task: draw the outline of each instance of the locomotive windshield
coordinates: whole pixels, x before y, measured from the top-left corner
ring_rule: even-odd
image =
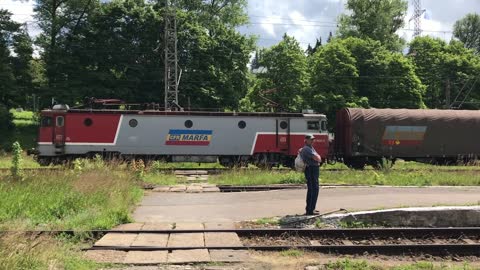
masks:
[[[322,133],[327,131],[327,122],[324,120],[316,120],[314,121],[307,121],[307,129],[312,131],[316,131]]]

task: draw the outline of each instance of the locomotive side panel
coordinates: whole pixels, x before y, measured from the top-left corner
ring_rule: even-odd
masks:
[[[309,128],[309,123],[315,120],[319,123],[326,118],[322,115],[314,117],[284,118],[253,116],[209,116],[187,115],[145,115],[141,113],[131,114],[84,112],[66,113],[65,122],[65,141],[61,155],[70,156],[78,156],[90,153],[109,152],[128,155],[197,156],[248,156],[259,153],[278,153],[295,156],[297,149],[303,145],[303,138],[306,133],[313,133],[317,135],[317,149],[319,153],[326,155],[328,150],[328,136],[320,133],[320,128],[316,129]],[[59,156],[50,138],[39,139],[38,149],[41,156]]]

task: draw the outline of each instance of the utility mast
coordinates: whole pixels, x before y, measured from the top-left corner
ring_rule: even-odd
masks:
[[[413,0],[414,9],[414,13],[413,17],[409,21],[414,20],[414,32],[413,37],[415,37],[420,36],[422,31],[421,28],[421,18],[422,14],[427,10],[422,10],[421,5],[421,0]]]
[[[176,12],[175,7],[171,2],[175,0],[165,0],[164,29],[164,48],[165,54],[164,58],[165,72],[164,78],[165,86],[165,95],[164,104],[165,110],[180,109],[182,108],[178,105],[178,87],[181,74],[181,70],[179,74],[177,51],[177,40],[176,17]]]

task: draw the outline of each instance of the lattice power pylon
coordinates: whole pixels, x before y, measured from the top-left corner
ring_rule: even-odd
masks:
[[[178,96],[179,74],[177,51],[177,38],[176,17],[176,13],[175,8],[172,4],[171,0],[165,0],[165,9],[164,22],[165,26],[164,31],[164,48],[165,54],[164,58],[165,72],[164,78],[165,84],[165,110],[168,110],[178,106]]]
[[[414,17],[413,15],[414,23],[414,32],[413,36],[416,37],[416,36],[420,36],[422,31],[421,28],[421,17],[424,11],[422,10],[421,5],[421,0],[413,0],[414,10]]]

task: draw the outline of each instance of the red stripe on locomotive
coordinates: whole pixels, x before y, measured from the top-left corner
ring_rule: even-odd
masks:
[[[284,153],[288,155],[296,156],[298,150],[304,146],[304,142],[305,134],[290,134],[290,147],[288,152],[288,145],[287,135],[279,135],[278,147],[277,148],[276,134],[258,134],[256,142],[254,147],[253,154],[258,153]],[[320,154],[322,158],[327,156],[329,150],[328,135],[324,134],[315,134],[314,146],[315,150]]]
[[[90,113],[80,114],[76,113],[74,114],[66,114],[65,129],[66,143],[114,143],[115,138],[121,115],[117,114],[88,114]],[[85,125],[85,119],[91,119],[91,125],[89,126]]]

